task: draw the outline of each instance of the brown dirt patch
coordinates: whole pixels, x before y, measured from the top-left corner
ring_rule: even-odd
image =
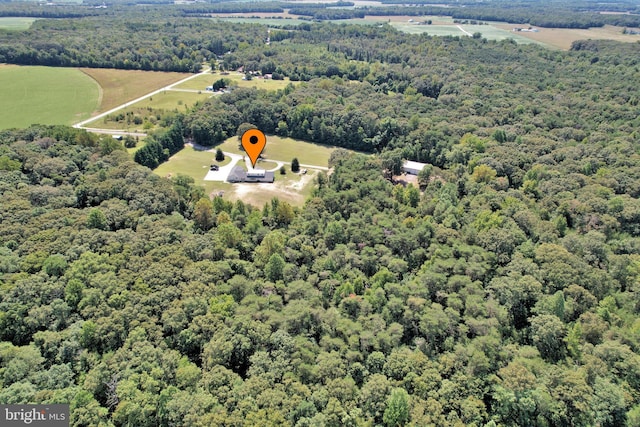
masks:
[[[397,175],[392,177],[394,185],[395,184],[399,184],[405,187],[410,184],[413,184],[414,187],[419,188],[417,175],[405,174],[401,174],[403,175]]]

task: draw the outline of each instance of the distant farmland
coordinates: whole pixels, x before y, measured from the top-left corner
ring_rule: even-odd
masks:
[[[0,69],[0,85],[2,92],[0,99],[0,129],[27,127],[32,124],[65,124],[70,125],[78,121],[90,117],[91,113],[97,109],[99,103],[100,89],[99,85],[91,78],[77,69],[69,68],[57,68],[34,66],[24,66],[2,65]]]
[[[21,17],[0,17],[0,29],[4,30],[17,31],[21,31],[29,29],[32,24],[37,18]]]

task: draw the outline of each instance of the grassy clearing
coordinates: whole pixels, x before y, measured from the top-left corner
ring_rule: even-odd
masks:
[[[292,158],[297,158],[301,164],[305,164],[318,166],[327,167],[329,157],[336,147],[315,144],[289,138],[284,138],[277,136],[268,136],[266,145],[262,155],[269,160],[277,160],[287,162],[291,162]],[[245,154],[238,146],[238,137],[233,137],[228,139],[222,144],[218,146],[224,151],[240,154]]]
[[[285,165],[287,172],[284,176],[275,171],[275,182],[271,184],[260,184],[250,183],[232,184],[224,182],[203,181],[211,164],[215,163],[215,151],[199,151],[187,146],[154,171],[157,175],[165,177],[180,174],[191,176],[197,184],[203,186],[209,195],[223,191],[225,199],[234,200],[242,200],[247,203],[261,207],[275,196],[296,206],[301,206],[313,190],[313,179],[320,171],[310,169],[306,175],[292,173],[289,165]],[[267,148],[272,148],[269,160],[256,164],[257,168],[272,169],[277,166],[276,160],[289,162],[294,157],[298,157],[301,163],[312,164],[326,167],[330,153],[335,148],[317,145],[295,140],[288,138],[268,137]],[[238,149],[237,138],[233,137],[228,139],[225,143],[215,148],[239,154],[244,154]],[[228,156],[224,162],[217,163],[222,166],[231,162]]]
[[[206,87],[211,85],[216,81],[222,78],[231,80],[233,86],[244,87],[254,87],[259,89],[272,90],[284,89],[291,82],[287,77],[283,80],[277,80],[258,78],[256,77],[251,80],[243,80],[244,74],[236,72],[231,72],[226,75],[223,75],[217,71],[213,73],[199,76],[174,87],[177,89],[200,90],[204,92]]]
[[[257,169],[272,170],[278,166],[277,162],[270,161],[266,161],[258,160],[255,167]],[[248,169],[245,162],[242,166],[245,170],[249,170]],[[279,174],[279,170],[275,170],[275,174]]]
[[[82,68],[81,71],[91,77],[99,84],[102,89],[102,98],[98,112],[103,112],[144,95],[160,88],[176,82],[190,75],[186,73],[142,71],[136,70],[126,70],[104,69]]]
[[[193,106],[196,102],[205,100],[213,94],[202,91],[202,93],[168,90],[157,94],[149,98],[134,104],[137,108],[150,108],[156,110],[164,110],[169,111],[177,109],[180,110]]]
[[[224,162],[215,162],[215,151],[205,151],[195,150],[192,146],[187,146],[170,158],[169,161],[164,163],[153,171],[160,176],[173,176],[180,174],[191,176],[198,182],[202,181],[209,170],[210,164],[217,164],[223,166],[229,163],[231,160],[228,156]]]
[[[573,42],[579,40],[587,40],[589,39],[596,40],[600,39],[634,43],[640,41],[640,35],[630,35],[622,34],[623,28],[612,26],[605,26],[601,28],[578,29],[540,28],[537,33],[529,32],[518,32],[521,37],[536,41],[557,48],[565,50],[569,50]],[[524,25],[500,24],[495,26],[510,32],[515,27],[525,27]]]
[[[0,17],[0,29],[4,30],[15,31],[23,31],[29,29],[33,23],[37,18],[19,17]]]
[[[48,124],[65,124],[69,125],[89,117],[98,106],[99,94],[99,88],[95,81],[76,69],[33,66],[11,66],[7,65],[0,67],[0,85],[2,92],[0,99],[0,129],[16,127],[27,127],[33,123]]]
[[[211,96],[211,94],[168,90],[155,95],[100,119],[95,120],[87,124],[87,127],[93,127],[105,129],[122,130],[133,132],[144,132],[158,128],[156,125],[158,119],[164,112],[173,111],[178,111],[185,112],[198,101],[204,100]],[[132,121],[135,116],[141,118],[142,123],[136,124]],[[121,117],[123,120],[116,120]]]

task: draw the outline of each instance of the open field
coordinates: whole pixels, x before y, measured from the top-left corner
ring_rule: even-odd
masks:
[[[81,71],[95,80],[102,89],[102,96],[98,113],[108,110],[129,101],[137,98],[160,88],[171,84],[191,75],[187,73],[163,72],[129,70],[82,68]]]
[[[0,129],[19,127],[27,127],[33,123],[48,124],[65,124],[69,125],[86,118],[98,107],[100,90],[95,81],[77,69],[71,68],[58,68],[35,66],[24,66],[2,65],[0,69],[0,85],[2,92],[0,99]]]
[[[275,197],[288,202],[295,206],[301,206],[311,193],[313,186],[313,177],[319,172],[311,170],[305,175],[291,173],[289,165],[287,168],[287,174],[283,176],[279,172],[275,172],[275,182],[271,184],[259,184],[249,183],[231,184],[226,182],[204,181],[206,175],[210,165],[214,163],[223,166],[231,162],[228,157],[222,162],[215,162],[215,151],[197,151],[193,147],[187,146],[153,171],[158,175],[164,177],[169,177],[181,174],[193,177],[196,184],[203,186],[207,195],[214,195],[220,192],[224,192],[224,199],[235,200],[240,199],[247,203],[260,207]],[[277,164],[273,162],[264,162],[257,166],[262,167],[273,168]]]
[[[554,47],[565,50],[570,49],[572,42],[579,40],[586,40],[590,39],[595,40],[601,39],[625,42],[636,42],[640,41],[640,35],[628,35],[622,34],[623,27],[605,26],[601,28],[579,29],[567,29],[539,28],[539,32],[519,32],[518,35]],[[495,26],[510,32],[515,27],[525,27],[524,25],[504,24],[496,24]]]
[[[204,93],[168,90],[156,94],[151,97],[122,109],[105,117],[97,119],[87,124],[88,127],[94,127],[103,129],[122,130],[130,132],[143,132],[155,128],[154,124],[158,116],[167,111],[176,111],[184,112],[198,101],[204,100],[212,96],[211,93]],[[131,121],[122,120],[118,121],[114,120],[115,117],[122,116],[126,117],[129,113],[131,118],[137,116],[143,119],[144,123],[136,124]],[[150,123],[145,126],[146,121]]]
[[[277,160],[286,162],[290,162],[294,157],[298,159],[301,164],[306,164],[318,166],[327,167],[330,154],[336,147],[315,144],[289,138],[284,138],[277,136],[271,136],[267,135],[267,142],[262,156],[267,160]],[[228,138],[222,145],[216,146],[226,152],[230,152],[238,154],[245,154],[238,146],[239,142],[237,137]]]
[[[255,77],[251,80],[243,80],[244,74],[237,72],[230,72],[226,75],[223,75],[219,72],[212,72],[214,73],[202,75],[174,87],[178,89],[200,90],[204,92],[206,87],[211,85],[216,81],[222,78],[231,80],[232,84],[239,87],[254,87],[259,89],[272,90],[284,89],[291,82],[287,77],[283,80],[278,80],[266,79]]]
[[[22,17],[0,17],[0,30],[21,31],[29,29],[36,18]]]
[[[412,34],[417,34],[426,33],[433,36],[468,36],[477,32],[481,33],[483,38],[490,40],[498,40],[513,39],[519,44],[542,43],[541,41],[537,41],[523,36],[510,30],[499,28],[493,25],[446,24],[419,25],[414,23],[403,22],[405,23],[391,23],[394,27],[401,31]],[[418,20],[424,20],[421,16]]]
[[[190,146],[184,146],[186,147],[171,157],[169,161],[164,163],[157,168],[154,172],[159,175],[165,177],[180,174],[192,176],[198,183],[202,183],[203,178],[207,173],[211,164],[216,164],[223,166],[229,163],[230,159],[227,156],[224,162],[215,162],[215,149],[212,151],[205,151],[197,150]]]

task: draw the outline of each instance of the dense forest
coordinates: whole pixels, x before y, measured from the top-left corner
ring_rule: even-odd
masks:
[[[274,92],[238,89],[163,118],[166,128],[150,137],[133,161],[117,140],[72,128],[39,126],[0,133],[0,403],[70,403],[72,426],[591,426],[640,426],[640,86],[640,44],[582,41],[566,52],[481,39],[400,34],[391,28],[308,23],[298,29],[272,30],[270,46],[264,44],[264,27],[149,15],[146,24],[137,16],[113,22],[110,34],[103,17],[38,21],[27,35],[1,34],[0,51],[68,61],[106,58],[136,69],[145,64],[195,64],[219,56],[216,67],[279,74],[302,82]],[[372,153],[335,150],[330,159],[331,172],[317,176],[312,195],[300,209],[277,199],[258,207],[210,196],[189,176],[160,177],[139,163],[154,167],[189,140],[213,146],[248,124],[275,134]],[[428,162],[415,187],[392,181],[403,158]],[[34,48],[49,40],[52,49]],[[80,49],[83,34],[92,34]]]

